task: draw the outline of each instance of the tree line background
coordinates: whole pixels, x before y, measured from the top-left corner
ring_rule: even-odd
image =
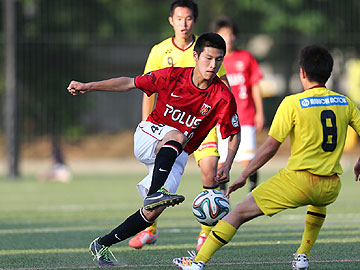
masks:
[[[1,18],[5,18],[5,1],[15,2],[16,41],[15,46],[16,56],[17,120],[19,135],[19,146],[41,137],[61,137],[63,141],[75,141],[92,134],[116,133],[135,128],[141,117],[141,91],[135,91],[119,95],[114,93],[101,94],[95,93],[79,97],[73,97],[67,93],[66,88],[71,79],[83,81],[99,80],[116,76],[134,76],[142,73],[149,51],[153,45],[172,35],[172,29],[168,22],[169,8],[171,1],[157,0],[2,0],[0,7]],[[208,33],[210,23],[217,17],[225,15],[233,18],[239,27],[238,46],[251,51],[258,60],[265,76],[262,83],[267,124],[271,124],[272,117],[278,104],[284,96],[290,93],[302,91],[297,76],[298,72],[297,57],[300,48],[309,43],[318,43],[328,47],[333,54],[336,64],[329,87],[351,96],[359,102],[360,85],[354,76],[359,69],[358,62],[360,46],[360,2],[356,0],[208,0],[198,0],[199,10],[199,21],[195,28],[195,34]],[[0,55],[0,100],[3,110],[0,111],[0,138],[5,136],[4,117],[5,99],[5,53]],[[1,20],[0,51],[5,52],[5,21]],[[0,148],[5,152],[5,139],[1,139]]]

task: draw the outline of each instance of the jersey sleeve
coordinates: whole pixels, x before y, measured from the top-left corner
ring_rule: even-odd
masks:
[[[360,112],[355,103],[352,101],[348,99],[348,101],[350,105],[351,112],[351,116],[349,124],[357,133],[360,137]]]
[[[139,76],[135,77],[135,83],[136,87],[144,92],[150,97],[153,93],[157,93],[160,89],[166,87],[167,77],[168,79],[169,68],[164,68],[166,69],[162,69],[149,72]]]
[[[158,45],[154,45],[156,46],[153,46],[150,52],[146,63],[145,66],[144,72],[145,74],[151,71],[157,70],[162,68],[161,67],[158,55]]]
[[[222,110],[219,114],[220,117],[218,122],[220,126],[220,132],[223,139],[224,139],[231,135],[236,134],[240,131],[240,127],[239,118],[236,112],[237,111],[236,102],[234,97],[231,93],[231,98],[230,98],[228,103],[223,106],[221,106]]]
[[[286,97],[281,103],[278,108],[272,122],[268,135],[272,137],[281,143],[284,142],[289,133],[293,127],[294,126],[293,119],[293,109],[291,105],[290,107],[290,103],[288,97]]]

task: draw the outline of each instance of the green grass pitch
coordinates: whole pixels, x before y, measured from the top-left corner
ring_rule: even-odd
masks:
[[[20,181],[10,181],[0,178],[0,269],[96,269],[88,250],[89,243],[96,237],[107,233],[140,207],[142,201],[134,185],[145,175],[145,169],[119,174],[76,174],[73,181],[68,184],[38,182],[33,175],[23,176]],[[301,208],[294,210],[288,210],[272,217],[260,217],[242,226],[229,244],[218,251],[207,265],[205,269],[291,269],[290,261],[300,242],[302,233],[306,208]],[[111,248],[119,262],[129,266],[118,269],[176,269],[172,264],[172,258],[187,255],[186,250],[195,249],[196,238],[200,227],[191,212],[191,204],[193,199],[201,189],[199,170],[190,170],[184,174],[178,193],[186,195],[186,201],[177,207],[167,209],[158,222],[160,235],[157,244],[138,250],[129,249],[127,240]],[[349,165],[347,170],[342,176],[342,190],[337,201],[328,208],[327,219],[312,252],[310,260],[311,269],[360,269],[360,184],[353,180],[352,169]],[[233,206],[246,195],[249,187],[245,187],[230,198]],[[259,181],[263,181],[274,172],[261,169]],[[232,174],[233,181],[239,173],[235,168]]]

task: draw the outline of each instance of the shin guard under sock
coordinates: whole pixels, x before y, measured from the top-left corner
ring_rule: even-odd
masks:
[[[165,143],[160,149],[155,159],[155,163],[153,173],[151,185],[149,191],[147,195],[150,195],[154,193],[162,187],[166,181],[169,174],[176,159],[181,153],[183,149],[181,144],[176,141],[172,140]]]
[[[211,231],[207,239],[200,250],[195,259],[195,261],[202,261],[205,263],[209,260],[215,252],[230,241],[237,231],[237,229],[230,224],[223,220],[219,220],[219,221]]]
[[[114,244],[124,240],[130,237],[135,235],[149,226],[152,225],[152,222],[149,222],[145,217],[142,212],[142,208],[132,215],[128,217],[125,221],[116,228],[113,230],[108,234],[102,237],[100,237],[98,241],[100,245],[108,246],[108,247]]]
[[[305,222],[305,227],[303,235],[301,244],[298,250],[297,249],[297,254],[306,254],[307,258],[308,256],[309,258],[310,252],[317,238],[323,224],[325,220],[326,214],[326,208],[324,207],[319,207],[309,206],[308,209]]]

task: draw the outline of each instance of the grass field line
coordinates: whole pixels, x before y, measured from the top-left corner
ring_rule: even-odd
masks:
[[[75,232],[96,231],[100,231],[108,229],[106,227],[100,228],[97,226],[88,226],[86,227],[63,227],[47,228],[25,229],[0,229],[0,235],[13,234],[32,234],[37,233],[41,234],[46,233],[56,233]],[[265,236],[267,237],[282,236],[294,236],[298,235],[302,233],[302,231],[287,231],[275,232],[272,230],[261,230],[259,233],[259,229],[255,230],[251,230],[243,229],[245,230],[240,230],[240,234],[236,237],[243,238],[253,238],[253,235],[255,232],[257,237]],[[321,236],[330,235],[355,235],[359,234],[359,230],[358,226],[344,230],[338,230],[332,226],[322,230]],[[170,233],[192,232],[198,232],[198,229],[176,228],[162,228],[161,231],[163,233]]]
[[[21,234],[32,233],[30,234],[37,233],[55,233],[68,232],[87,231],[93,231],[106,230],[105,226],[102,230],[99,226],[90,226],[88,227],[60,227],[46,228],[26,229],[0,229],[0,234]]]
[[[33,254],[31,255],[40,254],[54,254],[77,253],[85,253],[89,252],[88,248],[64,248],[58,249],[57,247],[53,249],[8,249],[0,250],[0,256],[19,255],[25,255]],[[226,246],[237,247],[265,245],[274,245],[278,244],[287,245],[295,245],[300,242],[297,240],[283,240],[279,241],[275,240],[270,240],[266,241],[257,241],[235,242],[231,242]],[[161,250],[173,250],[175,249],[190,250],[194,248],[194,244],[178,244],[176,245],[158,245],[151,247],[144,247],[144,250],[151,249],[152,251]],[[338,243],[360,243],[360,237],[353,237],[351,238],[340,238],[322,239],[318,239],[317,243],[335,244]],[[112,247],[111,250],[115,252],[119,252],[133,250],[127,246],[125,247]]]
[[[70,226],[52,227],[34,228],[4,229],[0,229],[0,234],[35,233],[57,233],[66,232],[89,231],[98,231],[107,230],[110,228],[107,226],[91,225],[89,226]],[[359,230],[360,214],[356,213],[349,213],[347,214],[334,214],[333,216],[337,219],[342,221],[331,221],[327,220],[323,227],[325,229],[328,231],[333,231],[339,228],[343,228],[346,223],[346,232],[351,232],[351,228],[358,232]],[[241,229],[242,232],[249,232],[256,231],[258,234],[259,229],[263,232],[267,231],[272,232],[271,223],[252,223],[251,226],[248,226]],[[182,227],[178,227],[174,228],[170,227],[161,228],[161,232],[166,232],[179,233],[183,231],[192,232],[198,232],[198,229],[190,229]],[[304,219],[304,215],[284,215],[280,216],[280,220],[285,220]],[[282,228],[289,227],[294,228],[295,225],[302,229],[303,227],[303,223],[295,224],[284,223]],[[276,222],[272,225],[277,226],[282,225],[281,223]],[[351,217],[351,221],[346,219]],[[358,215],[359,219],[355,219]]]
[[[213,265],[217,265],[221,266],[225,265],[229,266],[244,265],[252,265],[275,264],[291,264],[291,261],[247,261],[243,262],[230,262],[208,263],[209,266]],[[14,268],[0,268],[0,270],[38,270],[47,269],[51,270],[72,269],[98,269],[98,266],[58,266],[56,267],[42,267]],[[176,267],[172,264],[140,264],[136,265],[120,265],[115,268],[132,268],[140,269],[138,268],[159,267]],[[322,263],[322,264],[327,263],[347,263],[360,262],[360,259],[339,259],[337,260],[311,260],[311,264]]]

